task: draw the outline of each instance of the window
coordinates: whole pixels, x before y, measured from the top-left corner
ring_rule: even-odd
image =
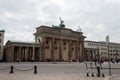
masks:
[[[49,43],[47,39],[46,42],[47,45]]]
[[[65,41],[63,44],[64,45],[66,45]]]
[[[1,32],[0,35],[1,37]]]
[[[112,52],[112,50],[109,51]]]
[[[56,45],[57,42],[55,40],[54,44]]]
[[[56,47],[53,48],[56,49],[57,49],[57,45]]]
[[[73,50],[74,50],[74,48],[70,48]]]
[[[49,49],[49,46],[44,47],[47,49]]]
[[[1,40],[0,38],[0,42],[1,44]]]

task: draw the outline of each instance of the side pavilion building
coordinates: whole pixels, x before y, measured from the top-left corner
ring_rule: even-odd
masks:
[[[36,61],[40,61],[40,57],[41,56],[40,52],[41,54],[40,50],[41,52],[40,48],[40,44],[38,43],[28,42],[14,41],[8,40],[8,41],[5,46],[4,49],[4,61],[13,62],[19,61],[22,62],[27,62]]]
[[[4,35],[5,31],[4,30],[0,30],[0,61],[3,61],[3,54],[4,42]]]

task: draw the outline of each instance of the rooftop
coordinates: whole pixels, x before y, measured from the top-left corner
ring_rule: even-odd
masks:
[[[8,40],[7,42],[20,43],[33,44],[41,44],[37,42],[27,41],[18,41],[12,40]]]

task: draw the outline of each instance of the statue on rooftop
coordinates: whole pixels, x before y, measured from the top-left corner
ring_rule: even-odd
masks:
[[[65,28],[64,22],[60,17],[60,22],[59,27],[63,28],[64,26]]]
[[[59,26],[53,25],[51,26],[54,28],[59,28]]]
[[[59,26],[53,25],[51,26],[54,28],[64,28],[65,27],[64,22],[60,17],[60,22]]]

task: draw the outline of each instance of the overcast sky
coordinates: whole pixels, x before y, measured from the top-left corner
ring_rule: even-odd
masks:
[[[9,40],[26,41],[33,41],[33,33],[38,26],[44,25],[51,26],[52,24],[57,25],[58,25],[60,21],[59,20],[60,16],[64,21],[65,26],[66,24],[66,28],[69,28],[74,30],[75,32],[77,29],[79,25],[86,37],[87,37],[86,40],[101,41],[105,41],[105,38],[108,34],[110,37],[110,41],[115,42],[120,42],[120,0],[0,0],[0,29],[4,29],[5,31],[5,42]]]

